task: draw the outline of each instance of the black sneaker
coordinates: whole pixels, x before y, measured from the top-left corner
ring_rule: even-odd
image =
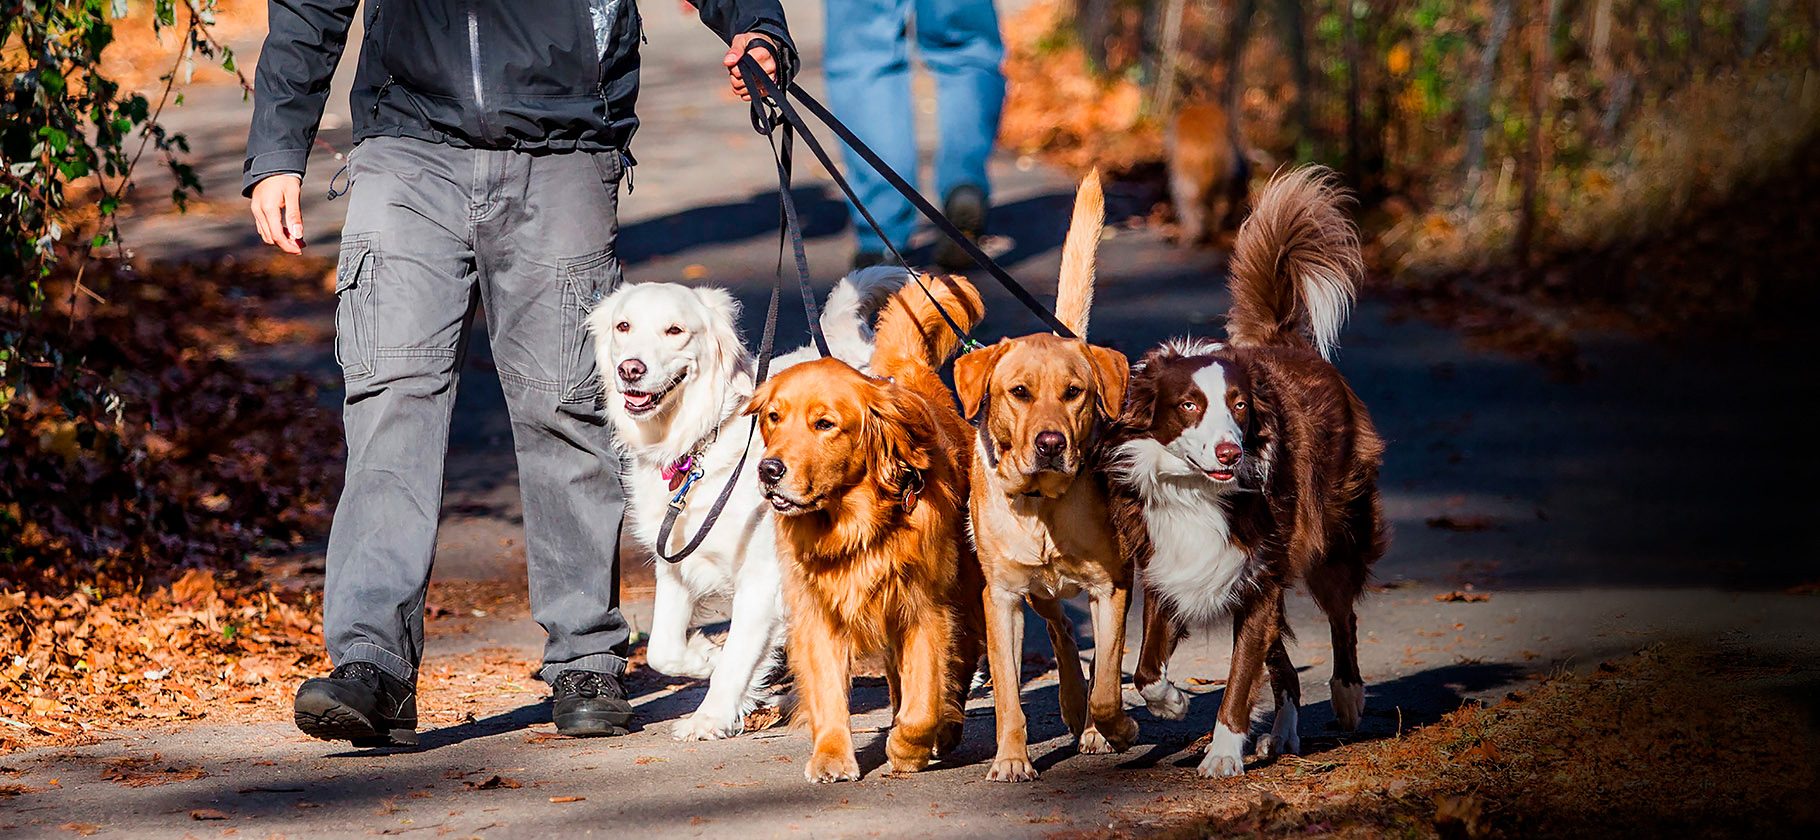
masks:
[[[855,271],[866,268],[887,264],[894,264],[892,258],[882,251],[861,250],[855,254],[852,261],[851,270]]]
[[[559,734],[572,737],[614,736],[626,734],[633,710],[617,677],[607,673],[582,670],[568,670],[560,673],[553,682],[553,719]]]
[[[963,184],[952,189],[945,199],[943,211],[950,221],[965,234],[970,241],[977,242],[984,232],[988,207],[984,190],[975,185]],[[939,239],[934,256],[937,265],[947,271],[962,272],[974,266],[973,260],[962,247],[944,234],[938,233]]]
[[[294,702],[294,720],[299,729],[315,738],[332,741],[349,741],[356,747],[415,746],[418,742],[416,730],[417,714],[414,687],[367,662],[353,662],[338,667],[328,677],[307,679],[298,689]]]

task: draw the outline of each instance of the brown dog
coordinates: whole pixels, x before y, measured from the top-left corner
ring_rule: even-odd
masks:
[[[849,719],[849,663],[855,654],[883,652],[895,719],[885,749],[893,771],[916,771],[959,741],[965,692],[980,655],[982,578],[965,533],[971,431],[934,369],[959,347],[928,294],[912,284],[889,300],[878,322],[871,378],[832,358],[790,367],[758,389],[745,411],[758,416],[766,453],[758,468],[762,489],[776,512],[780,562],[791,613],[788,658],[801,694],[800,710],[812,732],[815,749],[804,773],[812,783],[859,779]],[[941,307],[965,329],[977,323],[984,310],[977,290],[963,279],[926,277],[926,283]]]
[[[986,579],[985,610],[997,722],[997,754],[986,776],[994,781],[1028,781],[1038,777],[1028,756],[1026,722],[1019,697],[1024,599],[1046,620],[1059,665],[1061,714],[1085,754],[1126,750],[1137,735],[1137,726],[1124,712],[1120,696],[1120,664],[1131,577],[1109,514],[1105,474],[1092,468],[1100,427],[1117,416],[1125,392],[1128,364],[1122,353],[1085,343],[1094,272],[1094,255],[1103,222],[1103,196],[1097,171],[1081,184],[1064,250],[1058,294],[1058,317],[1082,339],[1063,339],[1048,333],[1009,339],[965,355],[956,362],[955,379],[964,410],[979,423],[972,468],[972,529]],[[1090,594],[1096,644],[1091,693],[1085,688],[1073,629],[1059,602],[1084,590]]]
[[[1178,242],[1189,245],[1211,243],[1221,232],[1229,228],[1243,204],[1248,186],[1248,162],[1236,143],[1237,133],[1225,110],[1215,102],[1186,105],[1177,114],[1166,137],[1168,171],[1171,196],[1179,226]]]
[[[1154,715],[1179,719],[1188,711],[1187,697],[1167,679],[1167,662],[1183,635],[1229,615],[1235,629],[1230,673],[1200,774],[1213,777],[1242,774],[1252,709],[1267,669],[1275,708],[1272,731],[1257,742],[1263,755],[1299,753],[1299,680],[1286,648],[1285,592],[1301,580],[1329,619],[1333,654],[1332,706],[1341,729],[1357,728],[1366,698],[1358,661],[1355,603],[1387,540],[1376,483],[1384,449],[1365,406],[1330,360],[1363,266],[1358,237],[1330,171],[1313,166],[1280,175],[1260,195],[1254,213],[1239,230],[1230,272],[1229,343],[1177,340],[1146,354],[1133,371],[1125,410],[1110,434],[1115,519],[1145,586],[1144,639],[1133,681]]]

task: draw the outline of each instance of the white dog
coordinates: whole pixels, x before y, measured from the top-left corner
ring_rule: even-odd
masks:
[[[622,287],[598,304],[587,318],[607,391],[606,409],[626,458],[624,481],[629,503],[628,522],[633,536],[654,555],[663,521],[676,489],[671,477],[699,471],[663,549],[673,555],[694,537],[735,468],[746,445],[749,422],[737,415],[754,391],[755,360],[739,338],[737,301],[724,289],[649,283]],[[770,510],[760,493],[754,467],[763,443],[757,442],[717,523],[694,553],[674,564],[654,557],[656,588],[648,660],[651,667],[670,675],[709,679],[709,691],[696,713],[676,723],[677,740],[708,740],[740,734],[745,716],[764,699],[764,679],[781,654],[787,620]],[[832,355],[863,370],[873,352],[869,316],[909,277],[901,267],[879,267],[854,272],[831,290],[820,319]],[[694,628],[725,608],[731,627],[722,647]],[[772,359],[770,373],[816,357],[812,346]]]

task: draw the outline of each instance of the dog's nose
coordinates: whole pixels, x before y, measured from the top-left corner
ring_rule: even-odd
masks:
[[[647,368],[641,361],[634,359],[622,362],[618,367],[618,374],[621,379],[628,382],[636,381],[646,373]]]
[[[1061,455],[1067,439],[1061,432],[1053,431],[1044,431],[1036,435],[1034,443],[1036,452],[1039,456],[1046,458],[1053,458]]]
[[[1233,443],[1223,441],[1216,446],[1215,451],[1216,458],[1222,465],[1231,466],[1239,460],[1242,454],[1241,447]]]
[[[786,472],[786,467],[780,459],[774,458],[767,458],[760,461],[757,468],[760,477],[763,482],[769,484],[774,484],[781,480]]]

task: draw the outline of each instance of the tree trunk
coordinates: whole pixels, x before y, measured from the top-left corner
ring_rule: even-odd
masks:
[[[1111,0],[1080,0],[1076,3],[1075,28],[1094,71],[1102,72],[1106,71],[1107,43],[1110,34],[1111,12]]]
[[[1229,125],[1236,126],[1240,110],[1243,85],[1243,55],[1256,5],[1255,0],[1235,0],[1232,19],[1229,23],[1226,41],[1222,46],[1225,69],[1222,92],[1222,102],[1228,116]]]
[[[1352,0],[1339,0],[1343,42],[1343,56],[1347,66],[1346,116],[1346,157],[1347,175],[1356,191],[1362,184],[1362,114],[1360,74],[1363,62],[1362,52],[1358,39],[1354,17]]]
[[[1160,67],[1151,96],[1152,112],[1166,118],[1173,112],[1180,47],[1181,24],[1185,5],[1184,0],[1168,0],[1163,14],[1159,62]]]
[[[1465,189],[1476,193],[1484,170],[1485,136],[1490,124],[1490,104],[1500,53],[1511,29],[1513,0],[1493,0],[1492,14],[1476,74],[1465,105],[1466,142],[1465,159]]]
[[[1546,0],[1546,12],[1532,23],[1533,33],[1530,49],[1528,134],[1521,175],[1522,181],[1518,224],[1514,241],[1515,260],[1519,268],[1527,274],[1533,269],[1533,253],[1538,221],[1540,180],[1545,104],[1549,80],[1552,75],[1552,36],[1560,0]]]
[[[1310,140],[1314,132],[1311,113],[1311,105],[1313,97],[1312,78],[1308,57],[1306,27],[1303,3],[1298,0],[1279,0],[1275,13],[1291,66],[1292,76],[1296,91],[1292,114],[1298,130],[1298,140]]]
[[[1747,60],[1756,56],[1768,39],[1769,21],[1771,6],[1770,0],[1746,0],[1741,15],[1740,31],[1743,42],[1743,57]],[[1809,33],[1810,38],[1816,33]]]

